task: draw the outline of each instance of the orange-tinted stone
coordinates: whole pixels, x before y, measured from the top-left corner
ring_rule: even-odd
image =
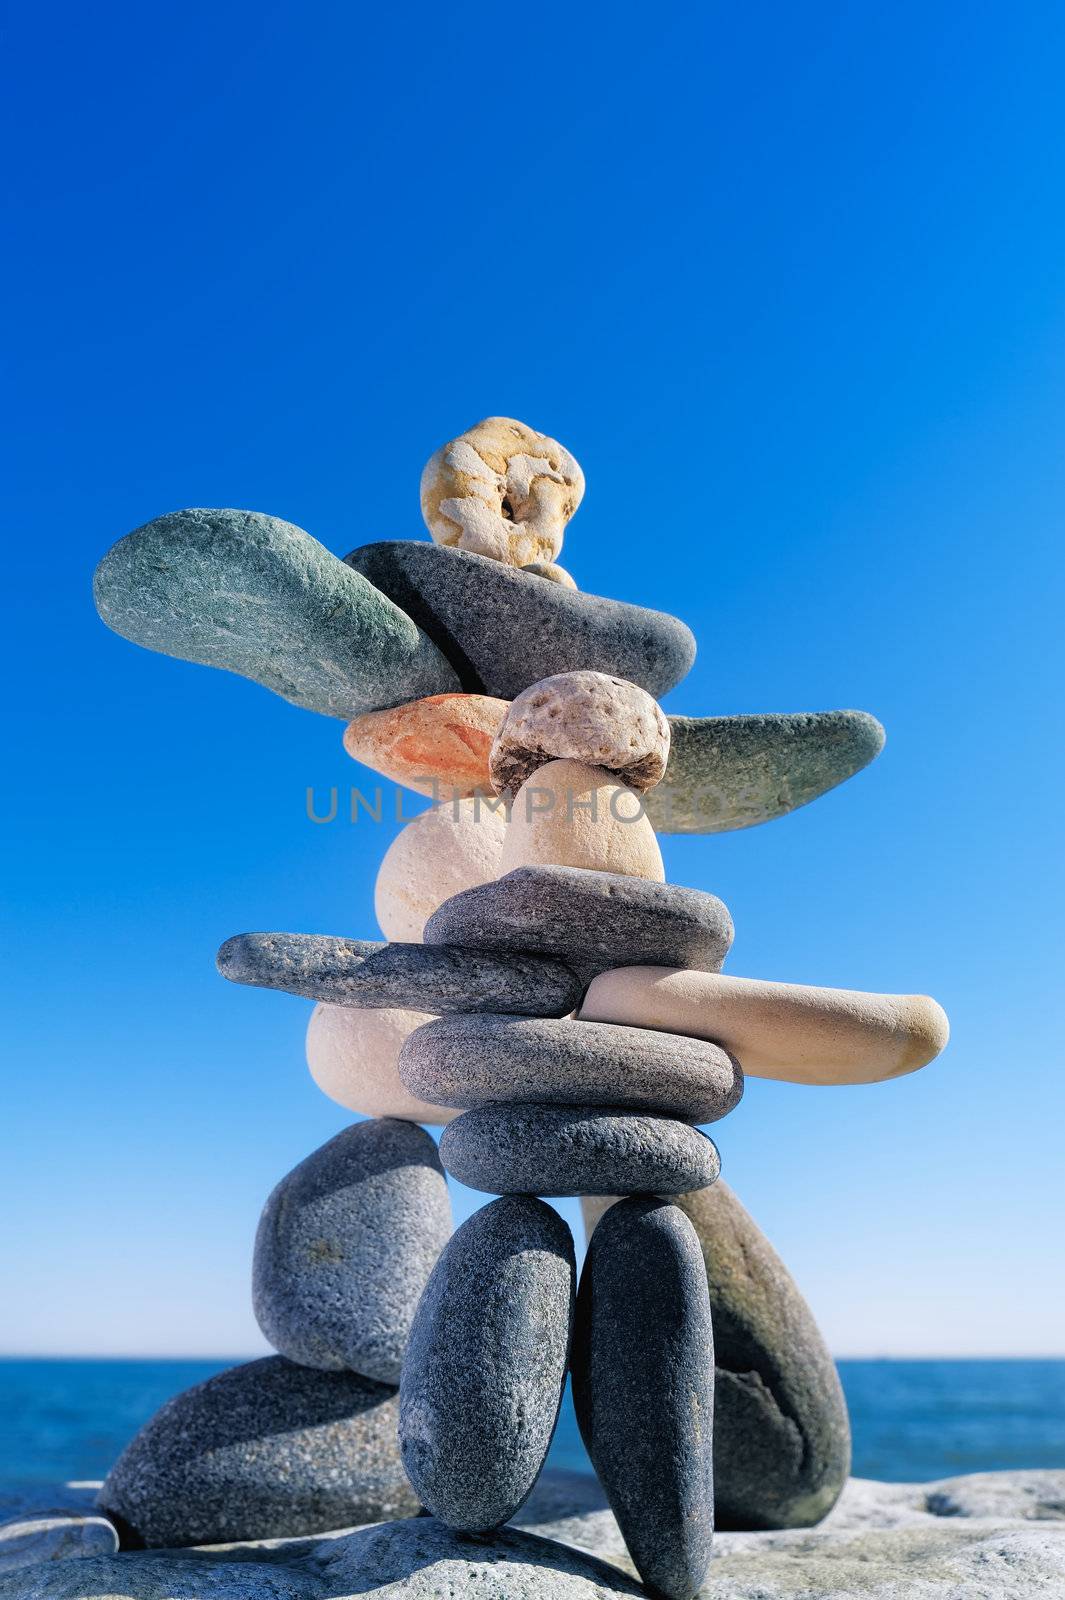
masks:
[[[477,788],[491,793],[488,755],[509,704],[505,700],[474,694],[452,693],[422,698],[391,709],[364,714],[348,724],[342,741],[350,756],[394,781],[422,794],[434,794],[434,779],[441,798],[471,795]]]

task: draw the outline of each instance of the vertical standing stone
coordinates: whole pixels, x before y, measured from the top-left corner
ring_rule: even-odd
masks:
[[[510,1519],[531,1492],[542,1467],[556,1425],[564,1387],[574,1303],[575,1259],[570,1230],[554,1210],[532,1196],[507,1196],[479,1210],[456,1231],[433,1270],[414,1320],[401,1377],[399,1434],[404,1467],[413,1486],[430,1512],[456,1529],[481,1533]]]
[[[677,1206],[649,1195],[621,1200],[609,1210],[592,1235],[578,1295],[572,1364],[574,1402],[582,1436],[637,1568],[647,1585],[668,1600],[692,1600],[706,1575],[713,1534],[713,1334],[703,1258],[694,1228]]]

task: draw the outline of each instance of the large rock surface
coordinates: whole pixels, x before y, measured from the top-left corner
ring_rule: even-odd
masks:
[[[124,1540],[156,1547],[190,1545],[314,1533],[340,1526],[414,1513],[419,1505],[402,1469],[397,1435],[398,1391],[352,1373],[324,1372],[298,1366],[281,1357],[268,1357],[223,1372],[169,1400],[150,1420],[121,1455],[99,1492],[99,1507],[124,1530]]]
[[[516,1526],[484,1538],[452,1533],[426,1517],[321,1537],[173,1552],[133,1551],[114,1557],[53,1561],[0,1576],[0,1600],[359,1600],[408,1597],[435,1600],[609,1600],[613,1595],[642,1596],[617,1524],[594,1478],[548,1471],[516,1518]],[[850,1479],[836,1507],[816,1530],[717,1534],[702,1600],[1044,1600],[1065,1593],[1065,1470],[988,1473],[923,1485]],[[45,1490],[43,1502],[91,1509],[91,1489]],[[29,1490],[16,1501],[19,1512],[33,1508]]]
[[[579,592],[479,555],[419,541],[386,541],[359,547],[344,559],[424,630],[458,673],[465,691],[511,700],[530,685],[555,674],[586,669],[626,678],[658,699],[683,679],[694,661],[696,645],[690,630],[676,618],[642,607]]]
[[[670,716],[671,750],[666,780],[647,797],[647,812],[658,833],[710,833],[747,827],[778,818],[813,800],[857,773],[876,757],[884,745],[884,729],[874,717],[861,711],[842,710],[817,713],[746,715],[698,718]]]
[[[300,528],[268,515],[232,509],[189,509],[162,516],[124,537],[101,559],[93,579],[98,614],[114,631],[149,649],[237,673],[310,710],[344,718],[460,687],[454,671],[429,637],[388,598]]]
[[[807,1304],[772,1246],[725,1183],[675,1197],[693,1223],[704,1255],[713,1317],[716,1373],[714,1453],[718,1528],[732,1529],[803,1527],[817,1522],[833,1505],[846,1479],[850,1461],[850,1434],[846,1405],[835,1366]],[[592,1230],[609,1201],[584,1200],[585,1225]]]
[[[352,1370],[381,1383],[398,1384],[407,1340],[422,1291],[451,1233],[452,1218],[446,1182],[434,1140],[421,1128],[406,1120],[388,1118],[360,1122],[340,1132],[285,1176],[267,1199],[256,1235],[253,1270],[253,1305],[261,1330],[275,1350],[301,1365],[326,1370]]]

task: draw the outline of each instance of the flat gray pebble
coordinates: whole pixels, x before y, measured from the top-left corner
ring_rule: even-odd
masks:
[[[531,1016],[560,1017],[577,1008],[586,985],[576,973],[559,961],[541,956],[396,942],[365,941],[326,936],[278,933],[245,933],[228,939],[218,951],[217,964],[222,975],[233,982],[282,990],[325,1003],[368,1009],[385,1008],[413,1009],[438,1014],[488,1011]]]
[[[266,1203],[257,1231],[253,1269],[253,1305],[262,1333],[278,1352],[301,1365],[328,1370],[351,1370],[384,1383],[398,1383],[408,1335],[422,1290],[451,1233],[452,1221],[447,1186],[435,1142],[419,1125],[386,1117],[353,1124],[311,1154],[277,1185]]]
[[[98,1506],[118,1524],[125,1545],[178,1546],[297,1536],[415,1513],[419,1504],[402,1468],[397,1437],[398,1391],[352,1373],[314,1371],[275,1355],[232,1368],[172,1398],[152,1417],[122,1454],[99,1491]]]
[[[483,1532],[508,1520],[529,1495],[541,1470],[557,1421],[565,1382],[575,1291],[574,1245],[569,1229],[554,1210],[529,1196],[503,1198],[479,1210],[458,1229],[434,1269],[415,1317],[401,1379],[399,1434],[404,1466],[422,1501],[437,1517],[458,1529]]]
[[[621,1201],[609,1210],[593,1233],[581,1277],[572,1354],[573,1397],[582,1437],[638,1570],[651,1589],[670,1600],[693,1600],[709,1567],[714,1526],[714,1340],[706,1274],[699,1242],[691,1222],[677,1206],[646,1196]]]
[[[668,717],[671,739],[669,765],[664,781],[646,796],[647,815],[659,833],[711,833],[753,826],[780,817],[812,801],[857,773],[879,754],[885,739],[883,726],[867,712],[845,710],[815,713],[746,715],[704,718]]]
[[[420,1099],[448,1107],[467,1108],[519,1102],[619,1107],[655,1112],[695,1123],[714,1122],[735,1108],[743,1093],[743,1074],[738,1062],[720,1047],[694,1038],[628,1026],[571,1020],[526,1019],[503,1015],[443,1016],[419,1028],[406,1039],[399,1058],[399,1074],[406,1088]]]
[[[190,509],[163,515],[119,540],[100,561],[94,576],[94,595],[99,616],[113,630],[145,648],[241,674],[306,709],[343,718],[460,688],[454,670],[425,633],[393,602],[303,530],[278,518],[234,509]]]
[[[556,674],[585,669],[618,676],[638,685],[658,700],[685,677],[695,658],[695,639],[684,623],[667,614],[571,589],[482,556],[421,541],[385,541],[359,547],[344,559],[424,630],[459,674],[464,691],[511,699],[537,681]]]
[[[718,897],[695,889],[583,868],[538,865],[519,867],[497,879],[461,892],[444,902],[427,921],[423,935],[427,945],[453,944],[499,951],[527,951],[561,958],[588,980],[603,970],[631,965],[670,965],[717,973],[733,941],[733,924],[727,909]]]
[[[41,1563],[110,1555],[118,1552],[119,1540],[115,1526],[102,1515],[91,1515],[65,1510],[54,1510],[21,1516],[0,1526],[0,1574]]]
[[[466,1112],[445,1128],[439,1148],[446,1171],[473,1189],[502,1195],[527,1194],[561,1197],[593,1194],[678,1193],[715,1182],[721,1166],[715,1145],[697,1129],[668,1118],[600,1108],[523,1104],[483,1107]]]

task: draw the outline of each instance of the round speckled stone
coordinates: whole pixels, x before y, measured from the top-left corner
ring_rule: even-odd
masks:
[[[637,1193],[675,1194],[714,1183],[721,1167],[715,1144],[698,1130],[669,1118],[593,1107],[564,1107],[540,1104],[486,1106],[466,1112],[447,1127],[441,1139],[440,1156],[447,1171],[473,1189],[502,1195],[526,1194],[562,1197],[604,1193],[623,1195]]]
[[[414,1123],[388,1118],[351,1125],[310,1155],[279,1183],[266,1202],[256,1237],[253,1271],[253,1305],[262,1332],[278,1352],[303,1365],[328,1370],[349,1369],[384,1383],[398,1383],[408,1334],[425,1283],[452,1230],[446,1182],[433,1138]]]
[[[573,1242],[568,1227],[553,1209],[527,1195],[497,1200],[474,1214],[458,1229],[434,1269],[415,1317],[402,1376],[399,1431],[403,1460],[411,1483],[432,1513],[458,1530],[484,1532],[510,1519],[532,1490],[542,1467],[558,1417],[565,1380],[574,1300],[575,1268]]]
[[[743,1075],[738,1062],[718,1046],[683,1036],[639,1028],[565,1020],[519,1018],[505,1015],[444,1016],[411,1033],[403,1047],[397,1068],[405,1087],[420,1099],[452,1107],[473,1108],[496,1103],[535,1102],[568,1105],[597,1105],[655,1112],[695,1123],[715,1122],[736,1107],[743,1093]]]

